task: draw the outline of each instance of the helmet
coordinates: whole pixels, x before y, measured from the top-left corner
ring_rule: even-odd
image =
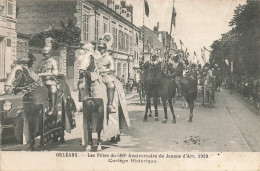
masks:
[[[107,47],[106,43],[101,39],[98,41],[97,47],[98,45],[98,48],[101,48],[106,49]]]
[[[44,47],[42,51],[43,54],[48,54],[52,52],[52,48],[47,46],[48,47]]]
[[[174,59],[178,60],[179,58],[178,54],[177,54],[173,56],[173,60]]]

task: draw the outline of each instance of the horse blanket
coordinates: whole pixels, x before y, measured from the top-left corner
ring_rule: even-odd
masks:
[[[43,85],[30,93],[34,93],[33,96],[29,94],[23,96],[24,109],[29,109],[32,104],[39,104],[40,106],[39,110],[39,114],[34,114],[24,115],[23,139],[23,144],[28,144],[30,139],[29,136],[29,125],[28,120],[33,118],[29,117],[35,117],[36,125],[35,135],[38,136],[43,132],[43,142],[46,143],[53,139],[54,136],[59,137],[63,135],[63,131],[66,130],[66,132],[71,133],[71,130],[76,127],[75,119],[74,118],[74,114],[76,111],[74,100],[71,98],[69,88],[65,80],[64,76],[60,75],[57,79],[58,84],[61,88],[58,89],[57,94],[56,109],[53,115],[48,115],[49,107],[48,95],[48,91],[47,86]]]
[[[103,83],[101,79],[103,79],[98,75],[93,75],[90,77],[96,77],[96,81],[92,83],[90,92],[86,86],[80,90],[80,97],[81,97],[80,101],[88,100],[88,99],[92,98],[97,99],[95,98],[99,98],[103,99],[104,110],[103,115],[104,113],[103,129],[101,133],[101,138],[104,142],[108,140],[112,137],[120,134],[120,129],[128,129],[130,125],[130,121],[128,113],[126,98],[125,96],[123,87],[121,82],[114,77],[113,78],[116,89],[115,90],[113,102],[114,107],[118,110],[117,111],[116,113],[107,114],[107,91],[105,84]],[[82,141],[82,145],[86,145],[88,142],[87,119],[83,114],[83,120]],[[98,120],[97,113],[93,113],[92,116],[92,133],[96,132],[96,128],[98,123]],[[92,94],[92,97],[89,96],[90,93]]]

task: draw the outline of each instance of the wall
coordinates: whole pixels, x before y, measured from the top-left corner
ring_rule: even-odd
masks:
[[[13,4],[10,4],[12,10],[8,12],[6,4],[7,3],[3,3],[4,4],[4,8],[0,14],[0,79],[3,79],[7,77],[11,70],[11,66],[14,60],[16,60],[16,54],[17,38],[17,34],[15,29],[16,27],[16,0],[13,0]],[[2,1],[6,2],[4,0],[0,0],[2,2]],[[10,15],[7,13],[11,12]]]

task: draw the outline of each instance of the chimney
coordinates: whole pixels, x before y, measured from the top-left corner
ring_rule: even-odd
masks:
[[[115,7],[114,0],[108,0],[107,3],[108,3],[108,7],[113,10],[115,10]]]
[[[130,22],[133,22],[133,7],[130,3],[130,5],[126,5],[127,12],[130,12],[131,14],[131,18]]]
[[[125,8],[122,8],[121,12],[122,18],[123,16],[126,20],[127,17],[126,10]]]
[[[121,14],[121,7],[122,9],[121,5],[115,5],[115,11],[119,14]]]
[[[123,9],[124,7],[125,9],[126,3],[126,1],[125,0],[121,0],[120,3]]]
[[[131,21],[132,17],[130,12],[127,12],[126,15],[126,19],[131,22],[133,21]]]

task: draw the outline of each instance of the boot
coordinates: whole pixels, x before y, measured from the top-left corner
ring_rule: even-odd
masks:
[[[50,103],[51,101],[50,107],[50,111],[49,109],[48,115],[52,115],[54,113],[56,102],[56,92],[55,94],[51,94]]]
[[[114,91],[116,90],[112,89],[108,89],[107,92],[108,90],[108,105],[107,106],[108,114],[111,113],[116,113],[116,109],[115,108],[112,104],[113,103]]]

